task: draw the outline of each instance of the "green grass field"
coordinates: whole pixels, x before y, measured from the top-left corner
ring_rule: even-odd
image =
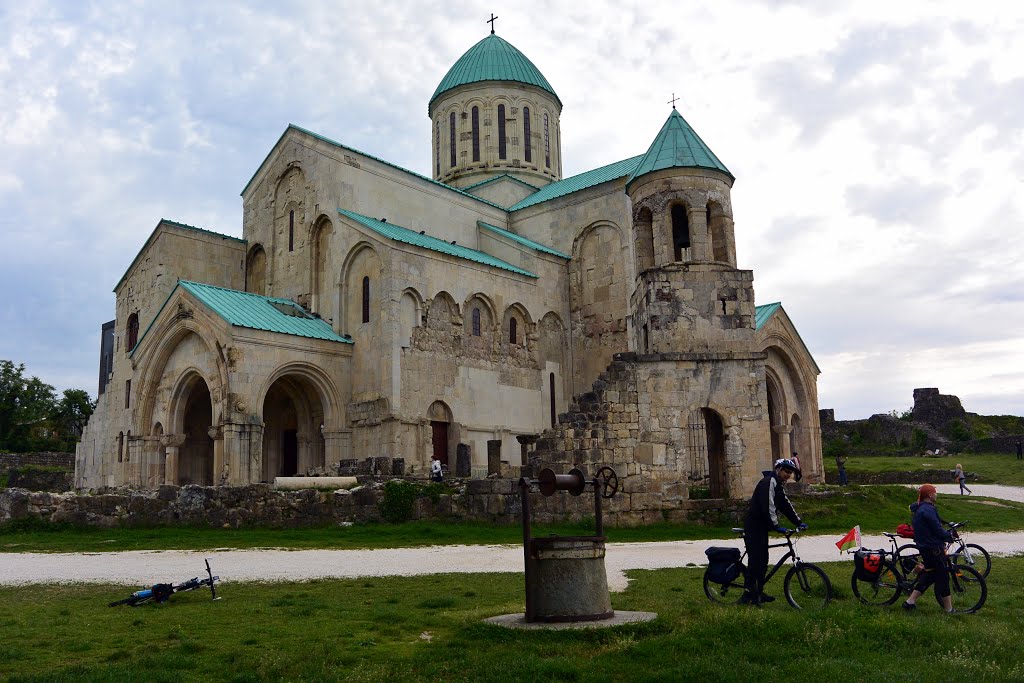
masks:
[[[95,586],[0,587],[0,679],[11,681],[485,681],[762,681],[767,676],[784,681],[1004,681],[1024,679],[1024,653],[1019,646],[1019,626],[1024,616],[1024,558],[997,558],[990,580],[987,605],[977,614],[946,617],[929,594],[914,615],[897,608],[872,608],[855,603],[849,587],[850,563],[825,564],[838,593],[836,600],[818,616],[794,611],[781,599],[763,608],[710,605],[701,589],[702,570],[685,568],[634,572],[629,590],[612,596],[615,609],[658,611],[656,622],[594,631],[523,632],[482,624],[483,617],[522,611],[523,580],[519,574],[451,575],[284,584],[222,584],[218,603],[199,592],[179,594],[163,605],[108,608],[105,604],[130,592],[123,587]],[[767,589],[781,595],[777,577]]]
[[[372,524],[304,529],[215,529],[180,527],[137,529],[110,529],[55,527],[43,524],[10,524],[0,527],[0,552],[103,552],[148,549],[192,549],[277,547],[296,549],[318,548],[333,549],[402,547],[461,544],[521,544],[520,526],[494,526],[482,523],[464,523],[439,520],[393,524]],[[810,533],[844,533],[857,524],[866,534],[895,529],[898,523],[909,521],[908,505],[917,498],[912,489],[898,486],[828,487],[792,499],[796,507],[811,527]],[[940,496],[939,509],[945,520],[970,520],[970,531],[1024,530],[1024,504],[987,500],[980,497]],[[611,542],[695,540],[731,537],[732,521],[713,526],[690,524],[663,524],[633,528],[606,528],[606,533]],[[534,535],[576,535],[593,533],[593,525],[537,526]]]
[[[886,472],[914,472],[922,470],[943,470],[952,472],[957,463],[963,464],[966,472],[978,474],[977,483],[1024,486],[1024,461],[1018,461],[1013,454],[959,454],[954,456],[932,457],[885,456],[850,456],[846,464],[851,483],[857,483],[857,474],[876,474]],[[835,473],[835,464],[832,458],[824,458],[824,465],[827,472]],[[951,476],[941,481],[933,481],[927,483],[954,483]],[[926,483],[923,478],[919,483]]]

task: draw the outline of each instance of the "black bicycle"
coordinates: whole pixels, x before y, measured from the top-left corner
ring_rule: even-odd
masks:
[[[904,592],[911,592],[920,572],[925,570],[919,556],[907,553],[908,546],[903,546],[893,551],[860,549],[854,556],[854,571],[851,581],[852,592],[862,603],[877,606],[886,606],[894,604]],[[983,576],[974,568],[957,563],[954,555],[947,555],[945,559],[949,575],[950,591],[954,613],[972,613],[978,611],[984,604],[987,598],[987,584]],[[935,593],[936,601],[942,606],[942,599]]]
[[[765,586],[787,561],[791,561],[792,565],[786,574],[783,583],[783,589],[787,600],[794,609],[815,610],[824,608],[831,600],[833,593],[831,582],[825,572],[816,565],[801,561],[792,537],[799,532],[790,530],[785,536],[785,542],[769,544],[768,548],[787,548],[787,552],[781,557],[765,576]],[[703,579],[704,592],[711,601],[717,603],[736,603],[743,594],[747,567],[742,563],[747,554],[736,548],[712,548],[705,550],[710,560]],[[743,528],[733,528],[734,532],[743,535]]]
[[[167,583],[163,584],[156,584],[132,593],[129,597],[109,603],[110,607],[125,605],[135,607],[151,602],[161,603],[166,601],[175,593],[191,591],[201,588],[208,587],[211,593],[212,600],[218,600],[215,585],[220,576],[213,576],[208,558],[205,562],[208,576],[204,578],[195,577],[178,584]]]
[[[990,573],[992,564],[991,557],[987,550],[975,543],[967,543],[959,530],[969,523],[969,519],[964,522],[946,523],[954,539],[953,543],[948,545],[946,551],[955,564],[964,564],[976,570],[983,577],[987,579]]]

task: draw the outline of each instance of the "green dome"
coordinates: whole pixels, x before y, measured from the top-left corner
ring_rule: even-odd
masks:
[[[436,89],[428,105],[428,110],[442,94],[459,86],[471,83],[487,81],[509,81],[536,86],[550,93],[561,107],[561,101],[547,80],[536,67],[523,53],[506,41],[492,33],[470,48],[449,70]]]
[[[647,152],[643,157],[634,172],[630,176],[626,186],[627,193],[631,184],[642,176],[658,170],[670,168],[706,168],[722,172],[734,180],[735,178],[678,112],[674,107],[667,120]]]

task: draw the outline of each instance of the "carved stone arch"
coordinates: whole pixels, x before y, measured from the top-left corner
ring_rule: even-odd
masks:
[[[407,287],[402,292],[399,303],[399,345],[406,348],[411,347],[412,343],[413,331],[423,326],[425,313],[423,299],[419,292],[413,287]]]
[[[710,260],[734,264],[735,260],[731,218],[722,203],[717,197],[708,197],[706,201],[706,220],[709,243],[708,250]]]
[[[653,224],[653,212],[646,202],[636,204],[633,208],[633,232],[634,250],[636,262],[636,271],[638,275],[645,270],[655,265],[655,254]]]
[[[817,476],[822,471],[820,433],[817,418],[817,402],[813,374],[799,359],[803,354],[787,336],[772,332],[761,339],[761,350],[767,353],[766,370],[775,373],[786,396],[785,411],[783,415],[785,422],[780,428],[780,457],[787,457],[795,451],[800,454],[802,467],[805,475]],[[793,414],[799,416],[799,430],[795,429],[792,419]]]
[[[321,368],[311,363],[296,361],[280,365],[264,379],[255,396],[255,405],[262,407],[269,391],[276,381],[285,377],[299,378],[306,381],[310,387],[314,389],[324,409],[324,425],[325,429],[335,430],[343,428],[345,423],[345,408],[340,398],[340,393],[329,375]]]
[[[261,295],[267,295],[266,285],[267,281],[268,257],[262,244],[257,242],[248,249],[246,256],[245,287],[245,291]]]
[[[306,197],[308,193],[307,179],[299,161],[291,161],[275,182],[273,206],[275,236],[273,242],[278,252],[296,251],[301,247],[301,239],[305,234],[303,227],[305,220]]]
[[[495,331],[498,321],[495,306],[487,295],[478,292],[469,296],[464,303],[463,308],[465,312],[462,340],[468,356],[480,359],[489,359],[493,351],[495,340]]]
[[[692,405],[688,409],[687,440],[688,461],[683,465],[692,491],[696,489],[705,489],[711,498],[725,498],[729,496],[730,475],[729,468],[729,457],[737,448],[736,440],[738,428],[736,415],[729,409],[710,400],[705,406]]]
[[[448,292],[441,290],[431,299],[427,302],[426,321],[429,328],[448,333],[454,325],[461,327],[461,319],[459,306]]]
[[[341,332],[353,335],[363,323],[364,306],[363,302],[364,292],[364,278],[369,278],[369,288],[371,320],[373,311],[377,311],[376,320],[380,319],[381,290],[383,282],[383,261],[375,246],[363,239],[351,248],[345,258],[341,270],[335,328]]]
[[[311,296],[310,306],[312,311],[323,315],[328,309],[326,298],[331,286],[330,270],[330,243],[334,230],[332,221],[327,215],[321,214],[311,225],[308,242],[311,246],[309,257],[310,261],[309,273],[310,277],[309,289]]]
[[[175,436],[177,454],[166,466],[172,471],[165,471],[165,476],[177,484],[195,484],[207,486],[214,484],[214,445],[210,430],[219,424],[212,387],[209,379],[198,367],[190,366],[183,369],[171,383],[167,405],[167,423],[171,434]]]
[[[194,316],[190,308],[184,306],[181,313],[171,322],[161,328],[153,328],[149,334],[155,335],[149,339],[139,359],[134,363],[137,377],[137,394],[140,398],[138,410],[138,425],[153,424],[160,382],[168,362],[180,343],[191,334],[195,335],[215,359],[217,377],[207,378],[212,398],[214,402],[215,418],[219,419],[219,402],[229,387],[229,376],[226,361],[221,351],[228,342],[224,339],[219,339],[214,329]],[[165,425],[172,423],[165,419]]]
[[[528,342],[528,337],[532,332],[533,324],[528,310],[518,301],[507,306],[502,316],[501,333],[502,343],[526,347]],[[511,338],[514,325],[516,335],[515,341]]]

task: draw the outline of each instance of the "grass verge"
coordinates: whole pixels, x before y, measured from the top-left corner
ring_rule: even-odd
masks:
[[[153,550],[235,548],[345,549],[411,547],[438,545],[520,544],[521,527],[438,520],[388,524],[371,524],[299,529],[270,529],[264,528],[218,529],[185,527],[97,529],[23,522],[0,526],[0,552],[107,552],[133,550]],[[811,527],[811,533],[844,533],[858,523],[865,534],[895,529],[898,523],[909,521],[908,505],[916,499],[913,491],[901,486],[843,487],[822,487],[813,494],[792,497],[796,508]],[[940,512],[946,520],[970,519],[972,531],[1024,529],[1024,504],[992,501],[979,497],[942,496],[939,502]],[[667,523],[633,528],[610,528],[605,531],[611,542],[696,540],[732,537],[732,521],[712,526]],[[594,532],[590,523],[535,527],[535,535],[588,535]]]
[[[996,558],[986,605],[977,615],[945,617],[929,594],[914,615],[895,608],[872,608],[855,603],[849,588],[851,562],[825,565],[838,594],[825,613],[813,616],[792,610],[782,598],[762,609],[711,605],[701,591],[702,570],[685,568],[634,572],[630,589],[612,597],[615,609],[658,611],[657,622],[594,631],[518,632],[480,623],[485,616],[522,611],[523,580],[519,574],[449,575],[283,584],[222,584],[222,601],[212,602],[200,592],[175,595],[169,603],[135,608],[107,608],[106,603],[127,593],[122,586],[44,586],[0,588],[3,678],[12,682],[63,681],[467,681],[634,681],[677,680],[760,681],[767,676],[786,681],[875,680],[894,670],[893,654],[899,650],[898,679],[906,682],[944,680],[1001,681],[1024,679],[1024,655],[1019,646],[1019,625],[1024,617],[1024,558]],[[781,595],[778,578],[767,589]]]

